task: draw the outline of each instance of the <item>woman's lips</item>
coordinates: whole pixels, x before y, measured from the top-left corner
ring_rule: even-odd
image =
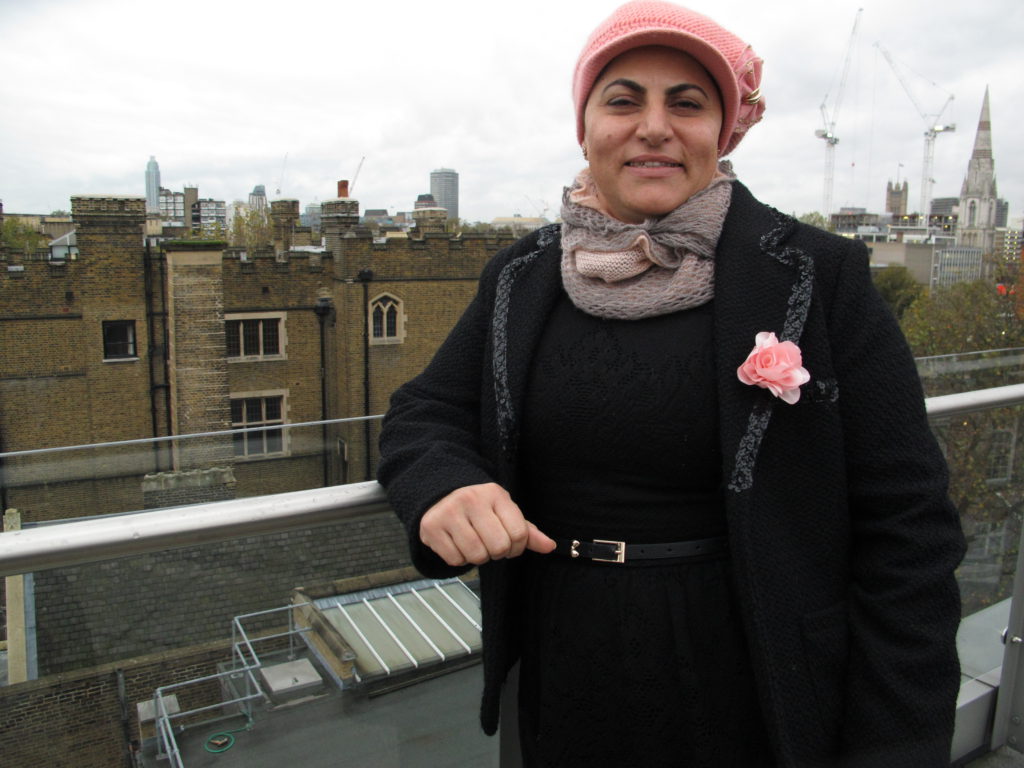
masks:
[[[682,163],[671,161],[629,161],[625,164],[630,167],[645,168],[676,167],[682,167]]]

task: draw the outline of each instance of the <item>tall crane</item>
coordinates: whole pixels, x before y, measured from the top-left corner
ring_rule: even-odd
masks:
[[[863,8],[857,10],[846,53],[838,88],[832,110],[830,115],[827,107],[828,91],[824,97],[820,107],[824,127],[815,131],[815,136],[825,141],[825,158],[823,212],[826,221],[830,220],[834,182],[835,148],[839,141],[835,133],[835,129],[846,84],[854,44],[859,23]]]
[[[933,185],[935,181],[933,177],[935,139],[940,133],[953,132],[956,128],[955,123],[943,124],[939,122],[943,113],[954,99],[954,94],[949,94],[938,113],[925,113],[914,96],[896,65],[891,53],[877,41],[874,45],[883,55],[914,107],[925,124],[921,187],[920,213],[927,220],[929,214]]]
[[[359,162],[351,182],[349,186],[349,193],[350,195],[354,193],[354,187],[357,180],[362,167],[365,160],[365,156],[362,156]]]

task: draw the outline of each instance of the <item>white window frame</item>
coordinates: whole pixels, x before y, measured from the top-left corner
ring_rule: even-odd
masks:
[[[369,336],[369,344],[375,345],[400,344],[404,342],[406,334],[406,315],[404,309],[404,302],[393,294],[383,293],[369,300],[367,308],[367,325]],[[376,336],[375,313],[379,307],[383,314],[383,335]],[[389,308],[395,311],[395,329],[393,334],[387,334],[387,312]]]
[[[228,362],[247,362],[271,360],[287,360],[287,312],[264,312],[260,313],[225,313],[225,356]],[[260,353],[244,355],[244,321],[261,321],[259,336]],[[262,322],[277,320],[278,338],[278,353],[263,354],[263,342],[264,336]],[[239,346],[240,354],[236,356],[228,355],[228,335],[232,332],[229,323],[239,321]]]
[[[114,362],[135,361],[139,359],[138,352],[138,339],[136,325],[136,321],[132,319],[122,319],[118,320],[109,320],[101,321],[101,331],[103,339],[103,362]],[[130,329],[130,344],[131,348],[130,353],[123,355],[107,356],[107,349],[106,328],[110,325],[118,324]]]
[[[257,426],[281,426],[281,450],[252,453],[248,452],[249,440],[265,439],[266,432],[252,432],[234,433],[233,438],[233,447],[240,439],[246,447],[244,453],[234,453],[234,461],[255,461],[282,457],[290,455],[290,440],[288,426],[288,389],[282,389],[253,391],[233,392],[229,395],[231,406],[236,401],[242,400],[280,398],[281,402],[280,419],[256,421],[248,422],[243,409],[243,420],[239,422],[234,419],[233,408],[230,416],[232,429]]]

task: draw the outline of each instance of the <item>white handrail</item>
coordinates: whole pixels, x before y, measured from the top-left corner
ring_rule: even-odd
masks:
[[[78,520],[0,533],[0,577],[202,544],[331,524],[352,517],[389,511],[385,495],[378,483],[372,481],[301,491]]]
[[[313,527],[337,522],[348,518],[387,511],[389,507],[383,489],[374,481],[164,509],[121,514],[52,524],[0,533],[0,576],[13,575],[244,537]],[[929,419],[934,420],[994,408],[1024,404],[1024,383],[929,398],[926,402]]]

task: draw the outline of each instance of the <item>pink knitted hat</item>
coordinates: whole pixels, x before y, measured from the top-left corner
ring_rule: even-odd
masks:
[[[578,141],[582,144],[584,136],[584,109],[595,81],[603,70],[617,56],[634,48],[656,45],[674,48],[689,54],[705,68],[717,85],[722,99],[723,119],[718,148],[722,157],[734,149],[748,129],[760,120],[766,104],[760,93],[762,61],[747,44],[709,18],[683,7],[656,0],[635,0],[620,7],[590,35],[577,62],[573,78],[573,98],[576,109]]]

